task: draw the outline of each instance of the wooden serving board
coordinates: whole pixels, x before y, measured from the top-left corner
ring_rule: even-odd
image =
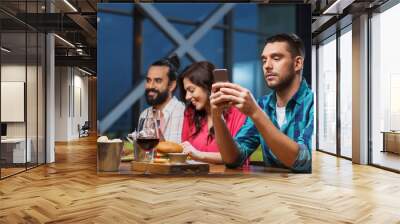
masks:
[[[190,160],[183,163],[178,164],[164,163],[148,163],[142,162],[132,161],[132,170],[134,171],[141,172],[145,172],[147,169],[147,172],[154,174],[208,174],[210,169],[209,164]]]

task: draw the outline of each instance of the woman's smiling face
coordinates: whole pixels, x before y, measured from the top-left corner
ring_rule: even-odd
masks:
[[[196,85],[187,78],[183,78],[183,85],[186,92],[186,94],[185,98],[187,102],[191,102],[191,103],[195,108],[197,110],[203,110],[209,102],[209,98],[207,92],[201,87],[197,85]]]

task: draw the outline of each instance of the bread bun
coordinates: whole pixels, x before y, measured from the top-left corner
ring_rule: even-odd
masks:
[[[155,151],[155,158],[163,158],[168,156],[168,154],[159,152],[160,151]]]
[[[183,147],[181,145],[174,142],[166,141],[161,141],[163,142],[159,142],[159,143],[156,147],[157,152],[164,153],[181,153],[183,151]]]
[[[167,163],[170,161],[168,159],[164,158],[154,158],[153,161],[153,163]]]

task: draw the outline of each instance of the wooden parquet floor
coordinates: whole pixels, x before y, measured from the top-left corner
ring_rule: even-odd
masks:
[[[40,167],[0,181],[0,223],[222,223],[379,223],[400,223],[400,175],[372,167],[355,165],[348,161],[314,151],[313,174],[290,174],[268,173],[262,175],[186,177],[137,177],[126,175],[98,176],[96,172],[96,146],[94,138],[86,138],[80,141],[65,144],[56,144],[56,163]]]

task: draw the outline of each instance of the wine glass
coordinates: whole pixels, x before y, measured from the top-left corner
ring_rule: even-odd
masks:
[[[157,121],[156,117],[151,113],[147,112],[145,117],[141,119],[140,120],[138,125],[136,142],[137,144],[145,153],[143,160],[143,161],[148,162],[152,162],[153,160],[154,148],[159,142],[159,135]]]

